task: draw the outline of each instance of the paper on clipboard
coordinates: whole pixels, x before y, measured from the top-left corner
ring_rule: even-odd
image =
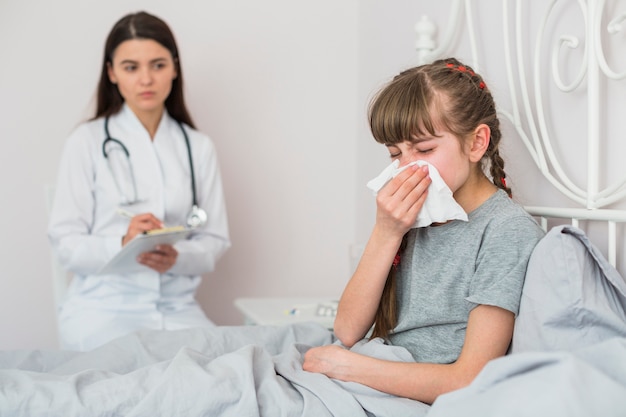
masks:
[[[168,244],[172,245],[178,241],[187,238],[191,233],[193,229],[182,228],[161,229],[138,235],[121,249],[109,262],[98,271],[98,275],[128,273],[144,270],[146,267],[138,263],[136,259],[139,254],[154,250],[157,245],[164,244]]]

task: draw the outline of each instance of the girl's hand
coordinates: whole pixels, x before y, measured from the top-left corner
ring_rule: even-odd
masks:
[[[122,239],[122,246],[124,246],[137,235],[154,229],[158,229],[163,227],[163,223],[151,213],[145,213],[134,216],[131,220],[127,232]]]
[[[427,196],[427,193],[431,180],[428,174],[428,165],[420,167],[414,165],[404,170],[394,178],[378,192],[376,200],[377,204],[377,208],[376,223],[384,229],[399,235],[404,235],[414,224]]]
[[[172,245],[159,245],[153,251],[140,254],[138,258],[138,262],[160,273],[165,273],[174,265],[177,259],[178,253]]]
[[[345,380],[346,372],[352,351],[351,352],[337,345],[326,345],[328,346],[315,347],[310,349],[305,353],[303,366],[303,370],[316,373],[321,373],[331,378]]]

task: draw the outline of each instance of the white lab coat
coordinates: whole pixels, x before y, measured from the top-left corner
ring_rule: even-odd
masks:
[[[218,259],[230,245],[226,211],[218,162],[213,143],[208,137],[185,125],[192,149],[198,202],[208,215],[208,222],[194,231],[191,237],[174,245],[179,254],[176,263],[165,275],[143,266],[138,266],[136,271],[121,275],[95,275],[119,250],[130,220],[117,214],[121,197],[102,149],[104,138],[104,118],[81,124],[68,139],[63,152],[48,233],[51,242],[62,265],[74,275],[59,314],[60,334],[63,349],[89,350],[117,337],[142,328],[159,329],[174,329],[193,326],[212,325],[196,302],[194,296],[202,274],[213,270]],[[108,120],[110,136],[121,141],[129,151],[140,202],[122,208],[135,214],[151,212],[168,226],[184,225],[192,204],[190,168],[185,140],[178,123],[165,112],[153,140],[129,107],[125,106]]]

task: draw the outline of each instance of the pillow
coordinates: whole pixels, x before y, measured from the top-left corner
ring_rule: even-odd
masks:
[[[522,293],[519,313],[516,319],[511,352],[571,350],[589,346],[613,337],[626,337],[626,283],[614,267],[609,264],[599,251],[589,240],[582,230],[571,226],[559,226],[554,228],[539,241],[530,258]]]

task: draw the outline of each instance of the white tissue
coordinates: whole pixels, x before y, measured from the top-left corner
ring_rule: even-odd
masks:
[[[462,208],[454,199],[451,191],[441,177],[438,171],[433,165],[421,160],[412,162],[398,169],[399,160],[396,160],[383,170],[378,176],[367,183],[367,186],[373,191],[375,195],[393,178],[410,166],[415,165],[421,166],[428,165],[429,169],[429,175],[432,181],[428,190],[428,195],[424,204],[418,215],[416,222],[412,228],[426,227],[434,223],[442,223],[452,220],[457,220],[468,221],[467,213]]]

